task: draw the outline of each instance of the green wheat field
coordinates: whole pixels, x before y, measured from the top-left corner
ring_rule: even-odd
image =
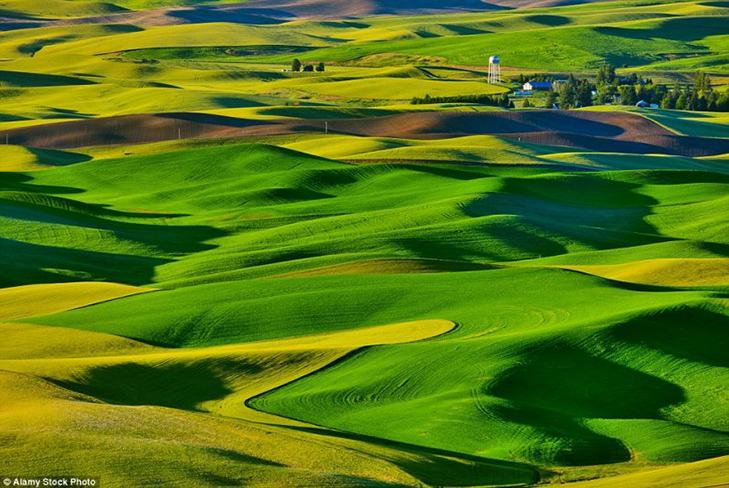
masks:
[[[729,2],[713,0],[621,0],[578,3],[534,0],[251,0],[247,2],[178,0],[0,0],[0,478],[94,477],[102,487],[448,487],[701,488],[729,486]],[[489,56],[501,57],[501,79],[488,82]],[[528,89],[528,82],[545,82],[547,89]]]

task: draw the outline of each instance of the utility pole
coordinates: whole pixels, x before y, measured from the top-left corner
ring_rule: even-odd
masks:
[[[328,121],[325,121],[325,134],[328,134]]]

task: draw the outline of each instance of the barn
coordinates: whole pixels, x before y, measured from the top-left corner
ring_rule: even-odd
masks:
[[[537,90],[542,91],[550,90],[552,87],[552,82],[528,82],[523,85],[523,90],[528,91],[533,91]]]

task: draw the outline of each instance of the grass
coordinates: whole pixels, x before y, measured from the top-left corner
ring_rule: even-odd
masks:
[[[304,91],[322,95],[354,99],[358,98],[373,99],[408,100],[414,97],[428,94],[432,96],[451,96],[506,93],[507,89],[480,82],[460,82],[429,80],[420,80],[392,78],[370,78],[366,79],[340,81],[325,83],[300,84],[295,87]]]
[[[76,163],[92,159],[86,155],[62,151],[48,150],[12,145],[2,145],[0,148],[0,171],[28,171],[51,168]]]
[[[725,394],[729,275],[729,168],[726,155],[699,158],[594,152],[483,135],[422,140],[314,133],[245,139],[174,140],[160,143],[52,150],[0,144],[0,386],[0,472],[29,477],[86,473],[119,486],[526,486],[558,484],[581,486],[704,486],[725,483],[729,442]],[[339,20],[303,20],[267,25],[211,23],[164,26],[80,24],[8,30],[0,33],[0,129],[124,114],[190,111],[256,119],[344,119],[414,112],[502,110],[469,104],[409,105],[410,97],[502,93],[508,88],[483,82],[486,55],[499,53],[510,71],[591,71],[606,61],[668,79],[688,78],[695,68],[726,72],[725,3],[619,1],[523,10]],[[0,13],[27,22],[187,3],[150,0],[113,2],[0,0]],[[629,109],[681,135],[728,138],[726,116],[713,113]],[[325,73],[286,72],[294,55],[306,62],[327,61]]]
[[[118,12],[125,10],[115,4],[107,2],[52,0],[2,0],[0,3],[0,9],[8,16],[23,19],[27,17],[37,17],[44,18],[45,16],[62,17],[75,17],[97,15],[101,15]]]
[[[684,287],[722,285],[729,285],[728,261],[722,259],[659,259],[633,262],[625,264],[603,265],[572,266],[566,268],[597,275],[616,280],[650,285]]]
[[[363,61],[373,56],[389,53],[397,53],[401,55],[437,56],[447,63],[459,65],[481,65],[485,64],[483,52],[500,52],[509,65],[520,68],[560,70],[593,69],[606,62],[621,66],[661,66],[665,56],[678,54],[688,56],[710,54],[723,39],[721,15],[654,20],[636,20],[616,22],[614,26],[606,26],[598,21],[595,26],[575,25],[568,21],[562,27],[531,29],[529,35],[535,42],[523,43],[524,35],[518,28],[463,36],[441,36],[363,43],[348,43],[307,52],[301,58],[339,62]],[[273,55],[250,60],[280,61],[282,57]],[[692,66],[683,69],[696,69],[702,66],[701,61],[694,61]],[[712,62],[707,65],[712,69],[723,69],[721,64]],[[690,35],[680,34],[689,31]]]
[[[2,308],[0,308],[0,320],[6,321],[52,313],[56,313],[122,297],[150,290],[120,284],[98,282],[100,283],[72,283],[33,285],[0,289],[0,295],[2,295]]]
[[[382,17],[343,21],[300,20],[270,25],[220,23],[190,24],[153,27],[123,24],[54,26],[0,32],[0,50],[6,87],[0,123],[9,127],[40,121],[166,111],[205,111],[246,109],[311,103],[336,111],[346,105],[361,109],[363,103],[386,109],[414,96],[448,96],[502,92],[503,88],[483,84],[484,72],[460,66],[484,66],[487,52],[499,52],[506,67],[521,71],[594,70],[606,62],[643,72],[649,71],[655,79],[704,69],[718,73],[725,71],[726,36],[723,26],[728,10],[725,6],[692,1],[645,4],[641,2],[612,2],[608,4],[466,14]],[[98,4],[86,2],[49,2],[46,11],[36,2],[14,0],[0,7],[19,15],[42,16],[80,16],[127,8],[144,8],[145,4]],[[327,73],[285,73],[294,56],[306,62],[328,62]],[[686,121],[701,133],[721,136],[723,129]],[[63,87],[65,97],[57,97],[57,87]],[[522,41],[527,34],[531,42]]]
[[[648,471],[644,473],[638,473],[600,480],[575,483],[575,488],[593,488],[614,486],[616,484],[628,484],[650,488],[657,487],[671,487],[675,486],[688,487],[710,486],[723,483],[727,475],[727,457],[713,459]]]
[[[142,455],[148,461],[136,472],[135,483],[175,484],[193,479],[202,484],[245,482],[260,487],[288,479],[297,485],[349,486],[352,482],[371,483],[377,478],[387,483],[412,484],[421,479],[432,484],[440,472],[487,476],[509,482],[534,479],[534,470],[518,464],[464,457],[456,453],[430,451],[413,446],[369,442],[363,438],[348,438],[322,428],[310,431],[306,424],[267,416],[246,408],[244,400],[259,391],[293,379],[337,359],[354,348],[422,339],[450,330],[453,325],[442,320],[386,326],[345,334],[221,349],[180,352],[140,347],[132,351],[109,346],[105,355],[92,358],[71,357],[64,361],[45,358],[2,361],[12,371],[2,371],[3,390],[13,392],[4,403],[3,427],[21,425],[19,432],[28,442],[21,448],[15,445],[4,446],[3,467],[29,474],[42,469],[55,469],[53,462],[32,455],[33,448],[47,447],[69,451],[66,462],[75,469],[90,470],[112,482],[129,481],[128,465]],[[98,436],[93,426],[113,420],[112,436]],[[78,456],[80,445],[93,445],[103,454],[94,457]],[[182,469],[170,460],[193,455],[195,461]],[[68,388],[87,391],[108,400],[104,404],[83,393],[72,393]],[[317,468],[322,465],[332,466],[340,475],[326,474]],[[99,391],[99,380],[104,384],[127,385]],[[34,379],[29,372],[41,373],[51,381]],[[88,333],[87,344],[96,340],[100,334]],[[23,469],[14,463],[21,459]],[[139,405],[132,408],[118,403]],[[215,417],[202,412],[216,412]],[[230,374],[220,375],[225,368]]]
[[[27,350],[29,359],[2,364],[3,369],[49,378],[67,390],[106,402],[103,411],[113,412],[116,404],[137,405],[160,426],[143,435],[165,439],[169,415],[188,415],[186,424],[214,411],[233,437],[244,427],[228,425],[265,414],[296,419],[301,442],[311,442],[325,427],[352,433],[362,449],[459,453],[465,463],[482,463],[476,474],[440,468],[425,473],[423,463],[407,469],[408,475],[430,484],[527,482],[535,474],[524,465],[548,467],[567,473],[610,462],[636,469],[661,463],[692,462],[728,452],[718,387],[725,375],[719,347],[728,313],[722,299],[726,233],[717,223],[729,184],[722,173],[665,169],[570,172],[561,167],[370,165],[352,165],[270,146],[232,144],[181,148],[168,143],[141,148],[140,155],[88,161],[41,171],[3,174],[4,242],[14,250],[14,284],[77,280],[79,276],[164,289],[85,307],[42,311],[4,326],[11,337],[48,337]],[[368,327],[415,320],[457,323],[457,330],[430,340],[352,349],[290,355],[287,344],[315,344],[318,352],[327,342],[312,337],[327,333],[365,345]],[[58,341],[75,359],[46,361],[50,341]],[[692,340],[687,318],[701,316],[703,341]],[[230,473],[218,456],[202,458],[205,469]],[[493,158],[499,160],[498,139],[467,138],[474,148],[495,143]],[[667,263],[663,257],[680,257],[680,245],[689,259]],[[137,480],[171,475],[144,471]],[[518,464],[498,469],[491,459]],[[24,287],[10,288],[33,300]],[[268,469],[255,469],[255,476],[269,476]],[[656,334],[656,327],[670,328],[670,334]],[[128,445],[122,428],[118,445]],[[671,169],[674,158],[659,158]],[[111,358],[102,348],[118,350]],[[411,484],[401,473],[392,477]],[[273,378],[288,378],[276,387]]]

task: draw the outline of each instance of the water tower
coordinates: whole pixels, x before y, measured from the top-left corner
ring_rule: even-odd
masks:
[[[488,83],[492,84],[496,84],[501,83],[501,71],[500,60],[499,56],[494,55],[489,58]]]

